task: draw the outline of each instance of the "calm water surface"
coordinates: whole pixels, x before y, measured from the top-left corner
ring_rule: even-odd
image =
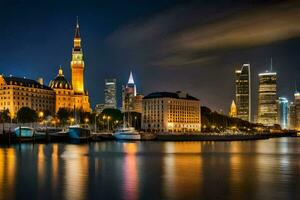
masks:
[[[103,142],[79,145],[69,144],[24,144],[8,147],[0,146],[0,200],[27,199],[63,199],[70,200],[93,199],[122,199],[126,200],[145,199],[235,199],[239,200],[246,199],[300,199],[300,138],[278,138],[280,139],[240,142],[137,142],[133,143],[121,142]]]

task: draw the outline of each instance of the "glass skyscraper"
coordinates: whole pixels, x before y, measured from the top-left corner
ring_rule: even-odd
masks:
[[[242,68],[240,70],[236,70],[235,73],[236,77],[235,84],[236,88],[235,93],[235,99],[237,110],[237,117],[244,120],[249,121],[251,121],[251,83],[250,64],[243,64]]]
[[[273,126],[273,125],[278,123],[278,116],[277,112],[278,108],[277,101],[277,73],[275,72],[266,72],[264,73],[260,73],[259,75],[259,79],[258,100],[258,117],[257,122],[267,126]]]
[[[113,109],[117,108],[116,93],[116,79],[105,79],[105,108],[115,108]]]
[[[288,127],[288,121],[289,107],[289,103],[287,99],[288,98],[283,97],[279,97],[278,102],[278,121],[282,129],[287,129]]]

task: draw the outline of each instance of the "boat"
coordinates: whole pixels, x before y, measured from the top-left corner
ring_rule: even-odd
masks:
[[[126,112],[125,112],[123,116],[123,126],[115,130],[112,135],[113,135],[114,138],[118,140],[141,140],[141,135],[134,127],[130,126],[129,122],[131,121],[129,113],[127,113],[127,118],[126,116]],[[126,110],[126,106],[125,109]]]
[[[14,131],[16,135],[16,137],[29,138],[33,137],[34,131],[34,129],[30,127],[20,126],[22,127],[18,127],[14,129]]]
[[[36,129],[36,134],[40,134],[43,135],[44,133],[44,136],[47,132],[47,134],[58,133],[62,131],[63,130],[62,128],[50,127],[41,127]]]
[[[118,140],[141,140],[141,136],[137,130],[136,131],[134,127],[121,127],[123,128],[116,129],[113,134],[114,138],[116,138]]]
[[[90,138],[91,132],[89,126],[85,124],[82,125],[78,124],[74,124],[76,125],[69,126],[68,130],[67,134],[68,132],[68,137],[71,139],[81,140],[88,139]]]

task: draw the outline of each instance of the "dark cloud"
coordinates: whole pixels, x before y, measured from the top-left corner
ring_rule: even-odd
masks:
[[[214,7],[210,6],[203,8],[202,4],[182,5],[178,6],[162,13],[157,14],[149,18],[122,28],[114,32],[106,41],[111,45],[120,48],[127,49],[128,52],[133,51],[139,51],[138,57],[143,59],[144,64],[166,66],[184,66],[188,65],[201,64],[213,59],[217,52],[266,45],[275,42],[295,38],[300,36],[300,3],[292,1],[289,2],[279,3],[272,5],[267,4],[251,6],[247,5],[239,6],[234,6],[229,10],[216,6]]]

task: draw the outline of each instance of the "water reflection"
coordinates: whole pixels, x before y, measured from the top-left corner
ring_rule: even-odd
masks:
[[[300,138],[277,138],[279,139],[239,142],[139,142],[133,143],[103,142],[79,145],[63,144],[24,144],[8,147],[0,147],[0,200],[27,199],[41,199],[45,200],[56,199],[70,200],[85,199],[124,199],[128,200],[145,199],[250,199],[300,199],[300,181]]]
[[[13,148],[3,149],[0,148],[0,199],[2,200],[15,198],[14,191],[15,184],[16,166],[16,158],[15,151]]]
[[[124,180],[123,199],[128,200],[134,200],[138,199],[138,192],[137,194],[138,188],[138,181],[137,162],[136,154],[137,152],[137,143],[123,143],[123,147],[125,155],[124,161],[123,172]]]
[[[165,192],[166,198],[171,199],[192,199],[196,196],[199,196],[201,186],[202,182],[202,165],[201,146],[199,143],[183,142],[177,142],[175,143],[165,143],[165,147],[167,154],[163,159],[163,171],[164,175],[163,180],[163,185]]]
[[[65,182],[65,187],[64,194],[66,198],[66,199],[73,200],[77,200],[86,199],[88,183],[88,157],[85,155],[89,152],[87,152],[87,146],[85,145],[78,145],[80,146],[72,145],[67,145],[64,152],[63,152],[62,156],[64,160],[65,174],[64,180]]]
[[[52,175],[51,173],[52,180],[51,178],[52,186],[53,190],[57,190],[57,185],[58,179],[59,173],[58,175],[59,158],[58,144],[53,144],[52,146],[51,163],[51,167]]]

